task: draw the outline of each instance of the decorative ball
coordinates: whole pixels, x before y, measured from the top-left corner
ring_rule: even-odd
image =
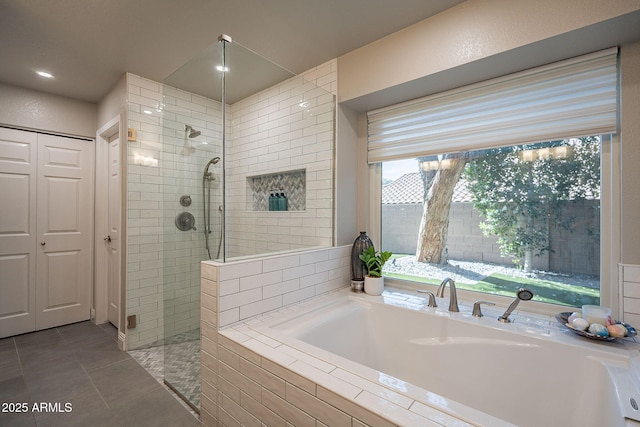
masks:
[[[573,320],[577,318],[582,318],[582,314],[579,312],[573,312],[568,318],[568,323],[571,324],[572,324]]]
[[[571,326],[576,329],[582,331],[586,330],[589,326],[589,325],[588,321],[580,317],[577,317],[571,322]]]
[[[611,325],[607,326],[607,329],[610,336],[618,338],[624,337],[628,332],[626,328],[622,325],[618,324],[613,324],[615,325]]]
[[[629,331],[624,325],[618,324],[616,325],[621,328],[623,330],[624,334],[624,336],[628,336],[629,335]]]
[[[589,326],[588,331],[589,332],[595,335],[597,335],[603,337],[608,337],[609,333],[606,326],[596,323],[594,323]]]

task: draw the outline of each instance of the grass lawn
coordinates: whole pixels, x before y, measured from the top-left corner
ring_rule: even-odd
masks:
[[[534,301],[579,307],[585,304],[592,304],[599,305],[599,290],[555,281],[530,278],[513,277],[497,273],[486,277],[475,284],[456,282],[457,288],[508,296],[515,297],[517,291],[521,286],[530,290],[534,293]],[[440,280],[417,276],[385,272],[385,277],[389,277],[438,285]]]

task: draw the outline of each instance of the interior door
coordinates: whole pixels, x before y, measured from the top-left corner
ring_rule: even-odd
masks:
[[[120,281],[120,247],[121,243],[120,238],[120,218],[121,212],[120,189],[120,147],[118,135],[110,138],[108,152],[108,230],[108,235],[105,242],[108,247],[108,319],[114,326],[119,327],[119,315],[120,293],[121,286]]]
[[[37,134],[0,127],[0,303],[0,338],[35,330],[35,318],[36,252],[34,243],[36,236],[36,218]]]
[[[43,329],[89,319],[90,313],[92,282],[92,260],[91,249],[93,193],[92,189],[93,151],[94,147],[91,142],[65,137],[38,134],[38,183],[37,248],[38,252],[36,298],[36,329]]]

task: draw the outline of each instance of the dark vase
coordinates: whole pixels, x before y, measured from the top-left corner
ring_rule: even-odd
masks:
[[[367,272],[366,267],[362,260],[359,257],[362,252],[373,245],[371,239],[366,235],[366,231],[361,231],[359,236],[355,239],[352,249],[351,258],[351,284],[352,290],[359,292],[363,290],[364,277]]]

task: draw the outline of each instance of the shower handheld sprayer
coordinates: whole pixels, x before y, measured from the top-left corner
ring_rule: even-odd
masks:
[[[502,323],[511,323],[509,316],[512,312],[518,305],[519,301],[524,300],[522,301],[527,301],[532,299],[534,295],[532,291],[524,288],[520,288],[517,292],[516,297],[513,301],[509,306],[503,315],[497,319]]]
[[[204,169],[203,178],[204,179],[209,179],[209,180],[213,178],[212,172],[209,172],[209,167],[216,164],[220,161],[220,157],[217,157],[217,156],[209,160]]]
[[[209,246],[209,236],[211,233],[211,182],[213,179],[213,173],[209,171],[210,166],[217,164],[221,158],[216,156],[208,161],[204,169],[202,180],[203,203],[204,215],[203,214],[204,224],[205,246],[209,259],[211,259],[211,254]]]

